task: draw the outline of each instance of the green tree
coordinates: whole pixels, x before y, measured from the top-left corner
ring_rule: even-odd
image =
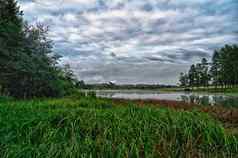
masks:
[[[87,86],[83,80],[76,82],[76,87],[79,88],[83,89],[87,88]]]
[[[212,81],[212,84],[216,86],[215,87],[216,89],[219,85],[220,86],[224,88],[231,88],[235,86],[238,86],[238,46],[236,45],[226,45],[220,49],[214,51],[214,53],[212,57],[212,62],[208,63],[207,59],[203,58],[201,62],[202,63],[193,64],[190,68],[188,74],[189,86],[193,87],[194,86],[209,86],[209,82]],[[180,79],[180,83],[184,82],[184,74],[181,74]]]
[[[222,83],[225,87],[231,87],[237,84],[238,84],[238,70],[237,66],[238,62],[238,49],[237,45],[225,45],[224,47],[219,50],[218,49],[219,57],[220,71],[220,75]]]
[[[6,93],[6,90],[7,86],[11,84],[12,80],[17,78],[18,77],[15,72],[16,72],[18,68],[21,55],[21,48],[23,36],[22,28],[23,28],[22,12],[20,11],[16,1],[14,0],[0,0],[0,77],[1,93]]]
[[[214,51],[214,53],[212,57],[212,63],[210,71],[210,77],[211,75],[213,85],[215,85],[216,90],[217,88],[217,87],[220,83],[221,85],[220,70],[221,68],[219,60],[220,60],[219,53],[218,51]]]
[[[195,85],[198,87],[202,85],[202,64],[201,63],[197,63],[195,66]]]
[[[185,73],[180,73],[180,77],[179,82],[180,80],[180,86],[185,87],[187,87],[189,84],[189,78],[187,74]]]
[[[17,5],[16,1],[12,0],[5,1],[0,0],[0,8],[1,6],[0,15],[0,63],[0,84],[1,90],[3,94],[21,98],[36,97],[55,97],[62,96],[69,93],[74,86],[73,80],[70,80],[69,71],[58,67],[57,65],[58,57],[53,51],[52,46],[52,41],[48,40],[47,36],[48,28],[41,24],[39,24],[32,26],[25,24],[23,26],[22,13]]]
[[[197,74],[195,65],[194,64],[192,65],[191,66],[188,73],[189,82],[189,86],[194,87],[196,84],[196,78]]]
[[[209,85],[210,78],[209,71],[208,62],[206,58],[203,58],[201,62],[201,85],[205,87],[208,87]]]

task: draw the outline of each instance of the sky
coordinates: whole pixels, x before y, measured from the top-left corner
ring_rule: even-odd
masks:
[[[24,17],[29,23],[33,24],[39,22],[50,26],[48,37],[54,42],[54,51],[62,56],[60,63],[70,65],[78,79],[83,80],[87,83],[99,83],[112,81],[119,84],[137,84],[141,83],[150,84],[177,84],[180,72],[186,72],[190,65],[201,60],[203,57],[210,59],[215,49],[219,49],[226,44],[238,44],[238,0],[18,0],[21,8],[24,12]]]

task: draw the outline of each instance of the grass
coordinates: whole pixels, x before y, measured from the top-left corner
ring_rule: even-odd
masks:
[[[51,158],[74,158],[78,157],[87,158],[89,157],[114,158],[126,157],[131,158],[144,157],[148,158],[159,157],[183,158],[198,157],[236,157],[238,153],[238,135],[232,134],[226,131],[221,123],[212,118],[207,114],[196,111],[177,111],[169,108],[139,107],[131,102],[124,103],[124,106],[119,106],[113,101],[109,99],[98,99],[94,97],[83,97],[76,96],[60,99],[48,99],[25,101],[4,100],[0,101],[0,158],[29,158],[34,157]]]

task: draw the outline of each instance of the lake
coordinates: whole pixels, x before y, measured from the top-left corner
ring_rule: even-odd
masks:
[[[181,92],[162,92],[151,90],[97,90],[96,93],[98,97],[109,98],[131,99],[145,99],[164,100],[183,101],[189,103],[193,103],[201,105],[208,105],[212,106],[219,105],[229,107],[237,107],[238,109],[238,95],[233,95],[218,93],[201,93]]]

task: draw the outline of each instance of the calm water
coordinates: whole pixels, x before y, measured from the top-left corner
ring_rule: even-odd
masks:
[[[96,91],[98,97],[111,98],[135,99],[152,99],[165,100],[184,101],[190,103],[194,103],[202,105],[211,105],[209,106],[219,105],[233,107],[237,107],[238,109],[238,95],[233,95],[217,94],[211,93],[213,94],[205,93],[194,93],[180,92],[164,93],[157,91],[137,90],[100,90]]]

